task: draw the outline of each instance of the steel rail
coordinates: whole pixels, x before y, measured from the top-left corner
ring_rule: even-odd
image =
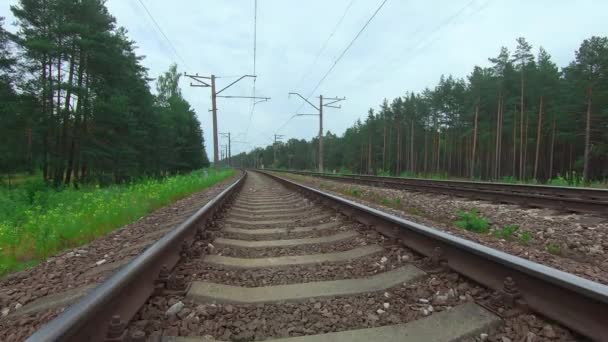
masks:
[[[167,267],[170,271],[180,259],[180,248],[184,241],[192,241],[199,226],[214,220],[218,212],[237,192],[242,186],[246,177],[246,172],[242,172],[239,178],[195,213],[148,248],[124,267],[100,284],[81,299],[28,338],[28,342],[49,341],[84,341],[93,342],[106,340],[113,316],[118,315],[123,324],[129,321],[152,294],[155,289],[155,282],[162,268]]]
[[[556,209],[561,211],[590,213],[608,216],[608,190],[576,187],[565,187],[500,183],[445,180],[435,180],[365,175],[339,175],[302,171],[271,170],[273,171],[284,172],[310,176],[344,182],[356,183],[373,186],[447,194],[497,202],[522,205],[530,207],[543,207]]]
[[[491,289],[505,292],[505,280],[510,277],[516,285],[516,291],[510,288],[511,294],[515,293],[524,302],[526,307],[560,323],[581,334],[596,340],[605,340],[608,335],[608,286],[484,246],[474,242],[422,225],[404,219],[287,179],[267,172],[261,172],[308,197],[319,199],[322,203],[339,211],[367,225],[372,225],[382,233],[398,240],[408,247],[428,257],[439,257],[445,266]]]

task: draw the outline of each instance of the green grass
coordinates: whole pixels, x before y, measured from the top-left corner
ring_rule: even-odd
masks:
[[[407,209],[406,207],[406,212],[407,212],[412,215],[421,216],[422,216],[422,212],[418,209],[414,207],[408,207]]]
[[[560,255],[562,254],[561,247],[558,245],[553,243],[549,243],[547,246],[547,251],[552,254],[556,255]]]
[[[235,170],[228,169],[217,171],[199,171],[189,174],[170,177],[162,180],[146,179],[127,185],[119,185],[102,188],[96,186],[84,187],[80,189],[67,188],[57,191],[50,188],[41,181],[26,183],[11,191],[0,187],[0,275],[25,268],[35,264],[65,249],[82,245],[115,229],[130,223],[158,208],[213,185],[233,175]]]
[[[356,188],[352,188],[350,191],[350,194],[355,197],[360,197],[362,195],[362,191],[361,190]]]
[[[532,239],[532,237],[531,233],[527,232],[522,232],[519,238],[520,242],[524,245],[528,245]]]
[[[392,199],[386,198],[382,198],[382,205],[389,207],[396,208],[394,209],[399,209],[402,207],[401,204],[401,199],[399,198]]]
[[[466,230],[471,231],[478,233],[487,233],[489,229],[489,224],[488,220],[480,216],[475,208],[474,208],[467,212],[463,211],[459,211],[458,215],[460,220],[454,221],[455,225],[461,228]]]
[[[515,232],[519,229],[519,225],[507,225],[500,229],[493,232],[493,235],[498,238],[506,240],[510,240],[512,239]]]

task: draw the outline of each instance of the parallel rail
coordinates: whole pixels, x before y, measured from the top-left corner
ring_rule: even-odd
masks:
[[[400,240],[406,246],[471,279],[490,288],[504,293],[521,307],[527,307],[581,334],[596,340],[605,340],[608,335],[608,324],[605,314],[608,310],[608,286],[604,285],[514,256],[481,245],[395,216],[301,184],[265,172],[263,173],[307,197],[317,200],[365,224],[372,225],[384,234]],[[74,305],[30,337],[27,341],[102,341],[106,337],[111,317],[117,314],[124,320],[128,321],[144,303],[153,292],[155,282],[163,265],[172,268],[178,262],[181,243],[192,239],[197,230],[196,225],[213,221],[224,204],[233,198],[242,185],[245,176],[242,177],[201,209],[192,217],[172,231]],[[507,277],[512,278],[517,287],[504,285]]]
[[[243,173],[238,179],[190,217],[184,222],[168,233],[108,279],[99,285],[84,297],[46,325],[29,337],[27,341],[84,341],[93,342],[106,340],[113,316],[119,316],[121,321],[128,322],[154,292],[156,282],[163,266],[171,270],[179,260],[182,243],[192,241],[197,232],[197,228],[215,220],[219,211],[223,210],[225,203],[233,198],[244,182],[247,173]]]
[[[305,196],[320,200],[325,204],[367,225],[372,225],[382,233],[393,238],[399,239],[401,243],[423,255],[440,259],[443,265],[491,289],[496,290],[516,301],[522,300],[525,306],[583,335],[599,341],[608,341],[608,286],[598,283],[472,242],[401,218],[331,194],[286,179],[267,172],[262,172],[288,187],[301,193]],[[516,289],[512,287],[506,288],[505,281],[509,277],[516,285]]]
[[[433,180],[410,178],[392,177],[365,175],[340,175],[302,171],[271,170],[279,172],[285,172],[334,180],[344,182],[396,189],[409,190],[447,194],[502,203],[514,204],[531,207],[549,208],[567,212],[590,213],[603,216],[608,216],[608,190],[589,188],[515,184],[465,181],[445,180]]]

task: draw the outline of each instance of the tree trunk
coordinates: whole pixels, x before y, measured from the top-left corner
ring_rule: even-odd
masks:
[[[383,141],[382,160],[382,168],[384,172],[386,169],[386,150],[387,132],[386,117],[386,113],[384,113],[383,116]]]
[[[55,127],[54,102],[54,98],[53,94],[54,90],[53,73],[53,60],[52,56],[49,56],[48,67],[48,89],[47,96],[48,96],[46,100],[48,104],[48,119],[47,134],[46,138],[47,142],[48,157],[47,172],[46,172],[48,181],[51,181],[53,176],[54,159],[54,152],[52,146],[52,138]]]
[[[423,171],[425,175],[427,173],[427,169],[428,163],[427,165],[428,159],[428,130],[425,129],[424,142],[424,164]]]
[[[505,95],[501,96],[500,107],[499,131],[498,144],[498,151],[497,172],[497,179],[500,179],[502,174],[502,168],[501,170],[502,160],[502,132],[503,128],[504,104],[504,96]]]
[[[528,142],[528,136],[529,120],[529,116],[525,114],[525,126],[523,134],[524,134],[524,144],[523,148],[524,152],[523,167],[523,178],[525,181],[527,174],[527,162]]]
[[[62,58],[62,54],[60,51],[57,63],[57,88],[56,111],[57,125],[55,133],[55,168],[53,181],[54,185],[58,186],[62,182],[63,178],[63,162],[61,152],[61,131],[59,127],[59,122],[61,115],[61,84],[62,76],[61,72]]]
[[[584,156],[583,179],[585,181],[587,181],[589,176],[589,170],[590,148],[591,150],[590,141],[590,127],[591,117],[592,95],[592,90],[590,87],[588,90],[588,96],[587,107],[586,120],[585,139]]]
[[[397,130],[396,135],[397,133],[396,140],[396,168],[395,170],[396,176],[399,176],[401,172],[400,170],[401,168],[401,126],[399,123],[397,126]]]
[[[439,127],[436,127],[437,145],[436,156],[436,160],[435,173],[438,174],[440,173],[440,149],[441,137],[441,133],[438,128]]]
[[[549,168],[548,179],[551,180],[553,176],[553,162],[554,154],[555,134],[555,127],[556,129],[555,119],[553,119],[552,125],[552,129],[551,144],[550,149]]]
[[[411,120],[410,147],[410,166],[412,174],[415,174],[415,170],[414,153],[414,120]]]
[[[391,171],[391,155],[392,157],[391,145],[390,143],[392,139],[392,127],[389,127],[388,130],[388,143],[389,141],[386,151],[387,155],[386,162],[387,162],[386,167],[386,171],[390,173]]]
[[[524,168],[524,161],[523,163],[524,155],[524,144],[523,135],[524,129],[524,97],[524,67],[522,63],[521,69],[520,80],[521,84],[520,107],[520,144],[519,163],[520,161],[519,170],[519,178],[523,180]]]
[[[74,73],[75,59],[75,48],[77,47],[73,43],[69,65],[68,80],[68,84],[66,89],[66,93],[65,102],[63,113],[62,133],[61,140],[60,153],[59,153],[61,161],[58,173],[59,177],[63,176],[66,168],[66,163],[68,159],[68,146],[69,126],[70,106],[72,93]],[[69,176],[65,175],[66,179],[69,179]]]
[[[512,175],[515,179],[517,176],[517,125],[517,112],[518,111],[514,110],[513,115],[513,152],[512,171]]]
[[[368,160],[367,173],[370,174],[372,173],[372,141],[371,128],[370,126],[370,131],[368,134]]]
[[[81,50],[79,59],[78,76],[77,84],[78,92],[77,96],[78,96],[73,132],[73,136],[68,157],[68,161],[65,178],[65,184],[69,184],[71,180],[72,175],[75,156],[79,144],[80,126],[83,95],[82,87],[83,81],[84,63],[83,54]]]
[[[47,179],[48,169],[48,140],[50,120],[49,114],[47,112],[47,100],[46,102],[47,94],[46,95],[47,90],[46,55],[43,55],[43,60],[41,64],[42,68],[42,103],[42,113],[44,120],[45,125],[43,141],[42,152],[42,176],[44,181],[48,180]]]
[[[543,96],[541,96],[540,99],[538,118],[537,129],[536,147],[535,158],[534,169],[533,180],[537,180],[538,171],[539,155],[540,151],[541,135],[542,120],[543,106]]]
[[[501,104],[502,94],[499,92],[497,111],[496,130],[495,154],[494,174],[493,177],[494,179],[498,179],[499,168],[500,150],[500,136],[501,108]]]
[[[471,158],[471,162],[470,177],[472,180],[475,176],[476,157],[477,137],[478,124],[479,104],[479,98],[476,105],[475,114],[474,125],[473,138],[472,147]]]

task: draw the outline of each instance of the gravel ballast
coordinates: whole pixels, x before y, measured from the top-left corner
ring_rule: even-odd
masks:
[[[390,189],[340,182],[312,177],[280,173],[278,176],[287,178],[395,215],[414,222],[433,227],[514,255],[598,282],[608,285],[608,221],[604,218],[582,214],[567,214],[545,209],[526,208],[514,205],[499,204],[465,199],[446,195],[424,193]],[[480,215],[490,221],[490,234],[480,234],[464,230],[454,225],[460,211],[468,211],[475,208]],[[492,233],[508,225],[520,226],[511,239],[500,239]],[[524,233],[530,234],[531,238],[526,244],[522,237]],[[356,189],[357,196],[353,196],[353,189]],[[393,203],[388,206],[383,203]]]

